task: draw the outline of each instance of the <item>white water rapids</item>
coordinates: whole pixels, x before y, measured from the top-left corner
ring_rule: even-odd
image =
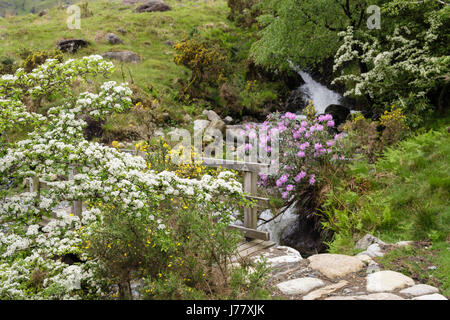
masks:
[[[311,75],[304,71],[298,70],[298,72],[305,82],[299,89],[299,90],[305,94],[305,100],[312,100],[318,114],[322,114],[329,105],[334,104],[340,104],[342,96],[338,93],[329,89],[325,86],[314,80]]]

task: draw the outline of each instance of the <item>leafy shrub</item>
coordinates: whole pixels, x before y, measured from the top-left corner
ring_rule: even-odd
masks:
[[[363,160],[354,162],[350,165],[346,177],[328,193],[327,199],[323,205],[323,211],[327,219],[323,219],[323,226],[328,229],[334,231],[334,238],[330,246],[333,252],[353,251],[354,242],[366,233],[377,233],[394,240],[423,240],[442,241],[449,238],[450,212],[448,208],[449,188],[447,159],[450,152],[448,142],[448,134],[444,128],[437,132],[432,131],[402,141],[394,147],[388,147],[373,165]]]
[[[371,104],[382,106],[388,106],[393,103],[402,106],[405,112],[407,124],[411,127],[418,127],[426,116],[429,116],[433,108],[428,95],[434,90],[445,91],[447,85],[444,80],[450,69],[450,56],[440,53],[436,54],[432,49],[442,34],[441,30],[448,21],[448,14],[444,15],[429,14],[425,19],[429,27],[418,35],[407,26],[396,26],[394,31],[382,39],[360,30],[354,30],[352,26],[339,34],[344,40],[335,57],[334,71],[353,61],[364,62],[367,66],[367,70],[358,75],[352,74],[345,74],[336,78],[333,82],[347,82],[352,85],[344,95],[364,96],[371,100]]]
[[[11,74],[15,72],[17,68],[17,67],[16,63],[14,59],[8,56],[2,56],[4,57],[0,57],[0,75],[5,74]]]
[[[34,51],[32,52],[25,50],[21,53],[26,55],[24,58],[23,66],[26,72],[30,72],[38,66],[43,64],[47,59],[55,59],[60,62],[64,61],[63,60],[63,54],[60,50],[56,49],[52,49],[54,50],[42,51]]]
[[[230,9],[230,13],[227,18],[233,21],[242,26],[249,27],[256,22],[256,17],[260,15],[260,11],[258,9],[256,5],[260,3],[260,0],[227,0],[227,4]]]
[[[390,110],[386,110],[381,116],[379,121],[374,121],[367,119],[360,113],[355,114],[352,120],[346,121],[341,127],[347,135],[344,140],[348,156],[353,157],[359,154],[363,155],[372,163],[376,160],[380,153],[387,147],[395,144],[409,134],[408,128],[405,123],[406,116],[403,114],[402,109],[392,106]]]
[[[217,85],[217,81],[223,76],[226,60],[226,56],[215,46],[211,43],[207,44],[195,39],[189,39],[174,44],[174,48],[179,53],[173,58],[176,64],[185,66],[192,70],[192,74],[188,84],[184,89],[185,92],[191,93],[191,96],[195,96],[196,90],[200,90],[200,84],[204,83],[210,85]]]

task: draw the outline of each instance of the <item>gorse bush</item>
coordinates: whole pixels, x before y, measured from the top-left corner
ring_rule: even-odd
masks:
[[[178,53],[174,58],[175,64],[183,65],[191,69],[192,73],[189,83],[183,90],[192,94],[194,88],[197,90],[201,89],[200,83],[215,84],[223,76],[225,69],[226,56],[217,49],[219,48],[211,47],[211,43],[208,45],[195,39],[189,39],[177,43],[173,46]]]
[[[27,50],[23,51],[23,54],[27,54],[24,57],[23,67],[26,72],[30,72],[37,67],[42,64],[48,59],[55,59],[60,62],[64,61],[63,60],[63,54],[60,50],[54,49],[55,50],[41,51],[32,51],[28,52]]]
[[[381,116],[379,121],[374,121],[366,118],[360,113],[353,115],[351,120],[347,120],[344,124],[341,125],[341,129],[345,132],[346,136],[343,141],[345,152],[351,158],[363,155],[369,162],[373,163],[385,148],[394,145],[409,135],[409,129],[405,122],[406,117],[403,113],[402,109],[392,106],[390,110],[386,110]]]

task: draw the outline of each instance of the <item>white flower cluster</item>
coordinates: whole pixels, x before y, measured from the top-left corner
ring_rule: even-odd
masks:
[[[353,74],[347,74],[337,77],[333,82],[346,82],[354,83],[354,87],[347,91],[344,95],[369,96],[373,99],[382,97],[387,101],[392,101],[402,96],[409,97],[413,92],[417,97],[424,96],[427,91],[431,89],[438,76],[448,71],[450,57],[433,57],[429,50],[432,42],[436,40],[439,28],[442,23],[433,16],[428,17],[431,27],[424,35],[416,35],[416,39],[412,39],[410,30],[406,27],[396,28],[392,35],[386,37],[387,45],[381,45],[378,40],[367,33],[360,32],[357,37],[352,27],[338,34],[343,38],[343,43],[337,52],[335,57],[334,72],[353,61],[364,63],[369,67],[368,71],[357,75]],[[400,92],[399,88],[403,79],[407,79],[407,88],[405,92]],[[423,39],[423,41],[416,40]]]

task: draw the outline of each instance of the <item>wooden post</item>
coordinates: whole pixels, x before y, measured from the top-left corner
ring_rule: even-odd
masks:
[[[40,197],[40,181],[39,176],[35,176],[31,178],[30,179],[30,192],[36,192],[36,199],[38,200]]]
[[[81,217],[82,211],[82,200],[75,200],[72,202],[71,211],[72,213],[77,216]],[[71,168],[69,174],[69,180],[72,179],[73,179],[73,177],[77,172],[75,168]]]
[[[256,196],[257,186],[257,177],[256,172],[245,171],[244,176],[244,192],[246,192],[253,196]],[[257,208],[255,207],[253,208],[244,208],[244,227],[247,228],[256,230],[257,226]]]

